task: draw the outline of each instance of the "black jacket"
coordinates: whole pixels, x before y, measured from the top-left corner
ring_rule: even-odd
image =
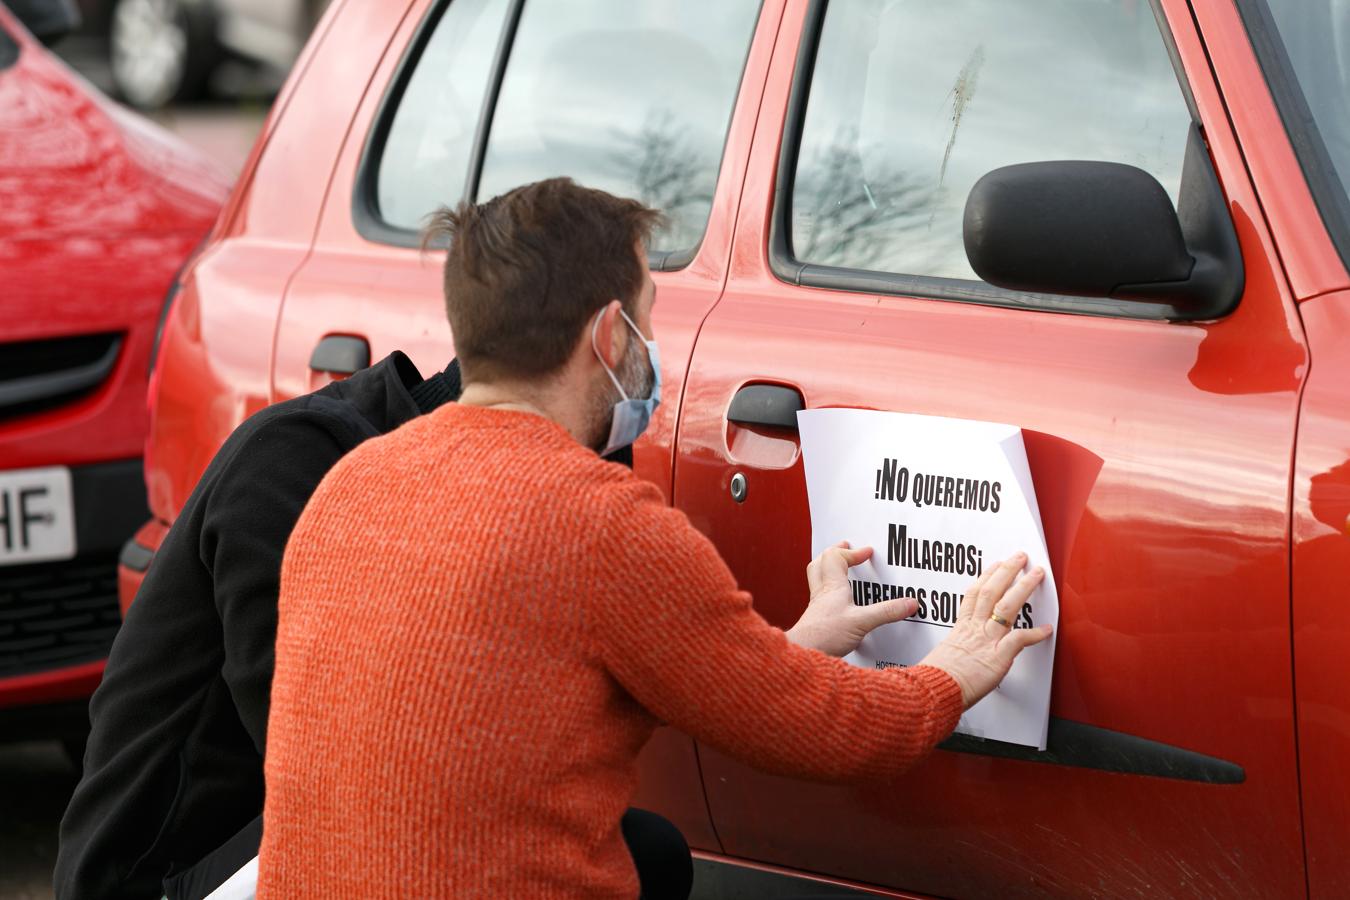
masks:
[[[372,367],[311,394],[271,406],[241,424],[215,456],[159,549],[111,650],[104,678],[90,703],[91,727],[82,777],[63,818],[54,882],[58,900],[146,900],[161,897],[163,883],[230,839],[261,813],[263,802],[263,752],[273,665],[279,575],[284,546],[307,500],[329,469],[353,447],[459,395],[458,366],[424,381],[406,355],[396,353]]]

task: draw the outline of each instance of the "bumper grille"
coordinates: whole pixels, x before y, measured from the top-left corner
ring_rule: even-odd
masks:
[[[0,419],[41,412],[74,400],[96,388],[111,374],[121,349],[122,339],[119,334],[97,334],[63,338],[0,344]]]
[[[80,559],[24,566],[0,567],[0,679],[99,660],[106,657],[121,620],[117,602],[117,577],[115,557],[103,559]]]

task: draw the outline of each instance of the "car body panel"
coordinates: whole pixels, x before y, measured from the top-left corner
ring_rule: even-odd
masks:
[[[819,786],[768,776],[701,746],[704,781],[716,829],[729,855],[915,891],[954,896],[1079,896],[1127,893],[1288,896],[1302,890],[1299,802],[1288,647],[1288,491],[1294,422],[1307,357],[1294,304],[1225,116],[1213,90],[1197,90],[1197,101],[1247,263],[1247,289],[1237,312],[1214,324],[1166,324],[787,286],[770,272],[767,247],[782,126],[807,0],[789,2],[749,168],[727,290],[701,331],[687,382],[677,455],[675,503],[712,539],[769,622],[786,628],[805,608],[810,519],[795,432],[730,424],[725,413],[737,389],[750,382],[782,383],[800,389],[808,406],[862,407],[1007,422],[1024,427],[1061,601],[1052,715],[1235,761],[1247,774],[1243,784],[1221,786],[940,751],[892,786],[859,788]],[[1181,50],[1192,83],[1205,86],[1210,71],[1194,40]],[[727,486],[735,471],[748,478],[746,502],[734,503]],[[1168,3],[1174,31],[1192,26],[1185,4]]]
[[[282,85],[265,119],[233,191],[227,201],[220,218],[221,224],[234,222],[251,197],[248,187],[260,170],[261,157],[277,124],[287,113],[298,86],[304,81],[310,65],[324,44],[328,32],[337,19],[346,0],[333,0],[311,35]]]
[[[1300,757],[1309,888],[1313,897],[1350,897],[1350,858],[1344,850],[1350,827],[1350,711],[1344,686],[1350,681],[1350,620],[1344,609],[1346,574],[1350,569],[1350,385],[1350,292],[1340,292],[1304,302],[1301,309],[1314,359],[1300,417],[1294,497],[1293,542],[1293,632]]]
[[[89,698],[100,682],[107,660],[99,660],[74,666],[7,679],[0,683],[0,709],[35,706]]]
[[[384,46],[369,41],[370,19],[336,16],[342,3],[334,3],[278,101],[283,106],[269,118],[250,161],[225,209],[213,240],[184,275],[182,289],[166,321],[152,392],[151,434],[145,463],[151,510],[162,522],[173,522],[218,447],[243,419],[272,402],[272,354],[280,307],[290,280],[308,255],[332,168],[365,83]],[[363,4],[360,11],[378,19],[390,6]],[[318,43],[333,41],[333,53],[316,53]],[[333,90],[335,84],[349,85],[350,90]]]

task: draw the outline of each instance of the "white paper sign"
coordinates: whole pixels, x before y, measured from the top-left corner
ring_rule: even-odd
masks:
[[[1044,566],[1047,578],[1031,597],[1016,626],[1058,625],[1057,594],[1020,428],[1002,424],[869,410],[811,409],[798,414],[813,533],[813,556],[841,540],[875,549],[871,560],[850,570],[855,603],[865,604],[904,595],[920,601],[916,616],[872,631],[847,661],[868,668],[915,665],[949,633],[966,590],[982,570],[1022,550],[1028,554],[1028,567]],[[962,716],[957,732],[1045,749],[1054,648],[1054,637],[1022,652],[999,688]]]

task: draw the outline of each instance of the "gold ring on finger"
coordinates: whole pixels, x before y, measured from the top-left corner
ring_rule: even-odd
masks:
[[[989,616],[989,619],[1006,628],[1012,628],[1011,624],[1008,620],[994,613]]]

